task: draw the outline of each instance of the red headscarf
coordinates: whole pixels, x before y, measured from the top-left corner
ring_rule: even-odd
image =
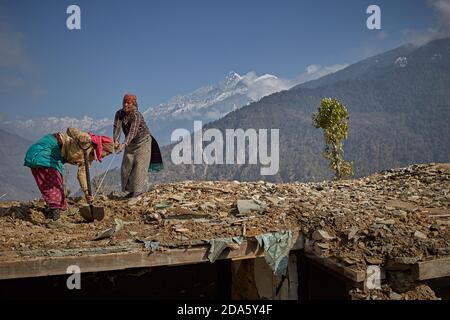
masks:
[[[137,100],[136,95],[135,95],[131,93],[128,93],[124,95],[123,99],[123,103],[128,102],[128,103],[132,103],[136,106],[136,110],[138,110]]]
[[[95,149],[96,156],[98,161],[101,162],[102,156],[103,147],[103,143],[112,143],[113,141],[110,137],[101,135],[96,135],[92,133],[88,132],[89,136],[90,134],[91,140],[95,145]]]

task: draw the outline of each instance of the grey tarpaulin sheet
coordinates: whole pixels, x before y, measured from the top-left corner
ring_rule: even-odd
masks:
[[[264,246],[265,255],[265,259],[268,264],[273,270],[275,275],[284,275],[286,271],[288,263],[289,253],[294,244],[294,241],[291,230],[275,233],[268,233],[254,237],[258,240],[259,245]]]
[[[210,240],[209,242],[211,245],[208,256],[209,261],[212,263],[218,258],[223,251],[225,249],[229,246],[228,245],[234,242],[238,244],[242,243],[244,239],[240,236],[236,237],[228,238],[221,238]]]
[[[157,241],[148,240],[144,240],[136,239],[136,241],[144,243],[144,247],[149,250],[154,251],[158,250],[160,247],[160,243]]]

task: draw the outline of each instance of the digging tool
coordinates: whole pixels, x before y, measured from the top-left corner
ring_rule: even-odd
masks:
[[[113,163],[115,158],[117,154],[118,153],[114,153],[112,158],[102,178],[96,189],[96,191],[93,197],[94,200],[97,194],[100,190],[102,186],[102,184],[111,167],[112,163]]]
[[[91,203],[90,202],[89,206],[82,207],[80,210],[80,215],[87,220],[87,221],[92,222],[95,220],[101,220],[104,218],[105,212],[104,207],[99,206],[95,206]],[[88,158],[86,150],[84,150],[83,154],[85,167],[87,184],[88,188],[88,194],[91,198],[92,196],[91,182],[90,180],[89,165]]]

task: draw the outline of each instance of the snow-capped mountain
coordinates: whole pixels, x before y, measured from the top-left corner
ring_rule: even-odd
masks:
[[[143,113],[145,118],[152,119],[164,120],[197,119],[201,118],[208,121],[215,120],[240,107],[275,92],[290,88],[290,83],[273,75],[266,74],[262,76],[258,77],[254,72],[250,72],[243,76],[232,71],[219,83],[215,85],[204,86],[187,95],[179,95],[174,97],[167,102],[147,110]]]
[[[154,136],[161,140],[162,144],[167,144],[171,142],[170,139],[171,133],[178,128],[183,128],[192,131],[193,127],[192,120],[200,120],[204,123],[210,122],[218,119],[233,111],[272,93],[288,89],[293,85],[290,81],[282,79],[270,74],[265,74],[261,76],[257,76],[255,72],[250,72],[242,76],[237,73],[232,71],[219,83],[202,87],[186,95],[179,95],[174,97],[168,101],[157,106],[150,108],[143,112],[144,115]]]

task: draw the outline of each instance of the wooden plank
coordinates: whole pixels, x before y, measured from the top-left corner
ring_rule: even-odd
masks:
[[[178,249],[172,249],[164,251],[156,251],[150,254],[148,250],[143,249],[126,252],[103,254],[90,254],[74,256],[66,256],[42,257],[14,259],[0,262],[0,279],[5,279],[34,277],[66,274],[67,267],[71,265],[78,265],[82,272],[93,272],[117,270],[130,268],[151,267],[171,265],[179,265],[199,263],[208,261],[209,245],[192,248]],[[235,250],[226,249],[219,257],[219,259],[249,259],[264,255],[263,248],[260,248],[256,240],[245,241]],[[297,239],[292,250],[302,249],[303,244],[302,239],[297,232],[295,235]]]
[[[317,256],[313,252],[307,251],[306,253],[306,257],[316,262],[345,277],[354,282],[363,282],[366,277],[365,271],[354,270],[335,261],[331,259]]]
[[[142,244],[128,244],[130,245],[125,245],[105,247],[84,248],[70,249],[52,249],[44,250],[40,249],[34,250],[23,250],[16,252],[22,257],[42,257],[46,256],[50,257],[71,256],[75,256],[93,254],[103,254],[114,253],[127,252],[142,248]]]
[[[289,255],[288,268],[289,289],[288,294],[288,300],[298,300],[298,276],[297,255],[295,254],[291,254]]]
[[[437,278],[450,277],[450,257],[446,257],[448,258],[444,258],[426,261],[418,262],[416,266],[416,274],[417,280],[426,280],[433,279]]]

